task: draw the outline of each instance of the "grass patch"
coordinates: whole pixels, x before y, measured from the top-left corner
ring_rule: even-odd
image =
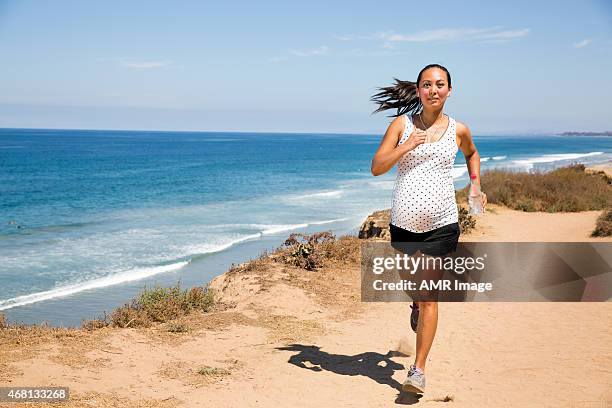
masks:
[[[536,211],[551,212],[573,212],[595,210],[601,210],[612,206],[612,179],[602,172],[595,173],[585,172],[585,166],[581,164],[574,164],[546,172],[527,173],[503,169],[492,169],[483,173],[481,177],[482,190],[487,194],[488,203],[500,204],[512,209],[530,212]],[[457,202],[466,202],[469,185],[456,192]]]
[[[189,331],[189,326],[183,323],[179,323],[171,322],[166,326],[166,330],[169,332],[174,333],[185,333]]]
[[[101,347],[105,333],[101,330],[95,333],[73,327],[51,327],[46,321],[39,324],[29,324],[21,322],[9,322],[4,315],[0,315],[0,361],[0,373],[6,369],[5,363],[13,362],[35,357],[41,352],[52,346],[56,349],[49,357],[50,360],[71,366],[78,366],[89,360],[85,355],[86,351]]]
[[[163,287],[145,288],[139,295],[130,302],[116,309],[110,315],[106,315],[101,319],[84,322],[83,327],[93,329],[106,326],[121,327],[148,327],[155,322],[167,322],[181,317],[195,311],[207,312],[212,306],[214,302],[213,291],[203,287],[193,287],[189,289],[181,289],[180,282],[173,287]],[[179,322],[173,326],[169,326],[169,331],[182,332]]]
[[[612,208],[607,208],[598,218],[596,222],[596,228],[591,234],[592,237],[607,237],[612,235]]]
[[[201,375],[211,377],[217,377],[230,375],[232,373],[228,370],[223,368],[216,367],[204,366],[198,370],[198,374]]]
[[[192,362],[182,361],[172,361],[163,363],[157,373],[160,377],[168,379],[177,380],[188,386],[197,388],[222,380],[227,377],[240,370],[245,365],[237,359],[227,359],[225,360],[214,360],[225,367],[216,367],[205,365],[197,366],[193,366]]]

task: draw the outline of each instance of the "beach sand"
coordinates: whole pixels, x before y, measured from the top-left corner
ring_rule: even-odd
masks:
[[[595,172],[602,171],[606,173],[609,177],[612,177],[612,161],[608,162],[602,164],[592,165],[585,169],[588,172]]]
[[[222,275],[211,282],[225,310],[189,316],[180,320],[191,328],[187,333],[169,333],[164,324],[148,329],[103,328],[90,333],[83,331],[44,338],[40,342],[3,337],[0,349],[0,386],[68,386],[72,395],[71,403],[60,406],[186,407],[384,407],[417,403],[421,406],[484,407],[612,407],[612,303],[441,303],[438,332],[427,364],[427,390],[422,397],[400,392],[408,367],[413,361],[415,337],[409,326],[409,305],[405,303],[360,303],[360,268],[358,262],[334,265],[312,272],[280,266]],[[493,205],[478,220],[475,232],[461,237],[462,241],[580,241],[612,242],[612,238],[589,238],[599,212],[549,214],[519,212]]]
[[[589,237],[590,233],[594,228],[597,219],[602,211],[586,211],[574,213],[555,213],[537,212],[539,213],[515,211],[503,206],[488,204],[486,216],[477,218],[477,230],[468,235],[460,237],[460,241],[483,242],[481,241],[497,242],[602,242],[601,238]]]

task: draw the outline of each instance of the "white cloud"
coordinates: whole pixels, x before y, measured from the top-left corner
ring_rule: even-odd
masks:
[[[331,36],[335,39],[343,41],[365,40],[380,39],[384,39],[388,35],[392,33],[391,31],[384,31],[378,32],[372,34],[364,35],[350,34],[336,35]]]
[[[480,39],[499,39],[499,40],[520,38],[527,36],[531,30],[528,27],[523,29],[513,30],[509,30],[494,32],[477,36]]]
[[[324,45],[316,49],[308,50],[304,51],[298,50],[291,50],[290,52],[294,55],[302,57],[308,57],[312,56],[327,55],[329,52],[329,48]]]
[[[158,68],[166,66],[172,64],[172,61],[120,61],[120,65],[127,68],[140,69],[147,69]]]
[[[499,26],[488,28],[444,28],[422,31],[410,34],[399,34],[388,31],[377,32],[369,35],[362,35],[348,34],[340,36],[334,36],[335,39],[346,41],[369,39],[367,40],[384,40],[383,48],[391,48],[391,43],[396,42],[439,42],[462,41],[479,41],[504,42],[527,36],[531,30],[527,28],[512,30],[504,30]]]
[[[373,50],[355,49],[351,49],[341,53],[341,57],[369,57],[390,56],[409,55],[413,55],[413,53],[406,51],[394,51],[395,47],[391,48],[387,48],[383,47],[382,49]]]
[[[451,28],[443,28],[432,30],[423,31],[412,34],[405,35],[401,34],[391,34],[384,37],[385,41],[402,42],[412,42],[463,41],[486,40],[505,40],[523,37],[529,34],[530,29],[507,30],[503,30],[499,27],[494,27],[490,28],[461,28],[457,29]]]
[[[582,48],[587,46],[593,41],[590,39],[586,39],[584,40],[573,44],[574,49],[575,48]]]

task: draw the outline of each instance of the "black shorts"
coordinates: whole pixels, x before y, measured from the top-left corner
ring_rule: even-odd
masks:
[[[419,249],[421,253],[433,256],[443,256],[456,251],[460,233],[459,223],[453,223],[422,233],[412,232],[394,225],[390,223],[391,244],[395,249],[406,254],[412,255]]]

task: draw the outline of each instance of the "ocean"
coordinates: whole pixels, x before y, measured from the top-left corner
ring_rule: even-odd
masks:
[[[45,321],[54,326],[75,326],[125,303],[145,287],[175,285],[179,280],[184,287],[203,285],[235,264],[255,258],[264,250],[277,249],[292,232],[309,233],[330,229],[335,235],[356,234],[362,221],[373,211],[389,208],[396,169],[376,178],[370,174],[371,159],[380,142],[381,135],[269,133],[110,131],[22,129],[0,129],[0,310],[11,321],[37,323]],[[612,160],[612,137],[539,135],[491,136],[473,136],[482,159],[481,172],[496,166],[522,171],[546,170],[576,162],[591,164]],[[453,174],[456,189],[469,183],[464,158],[459,150]]]

